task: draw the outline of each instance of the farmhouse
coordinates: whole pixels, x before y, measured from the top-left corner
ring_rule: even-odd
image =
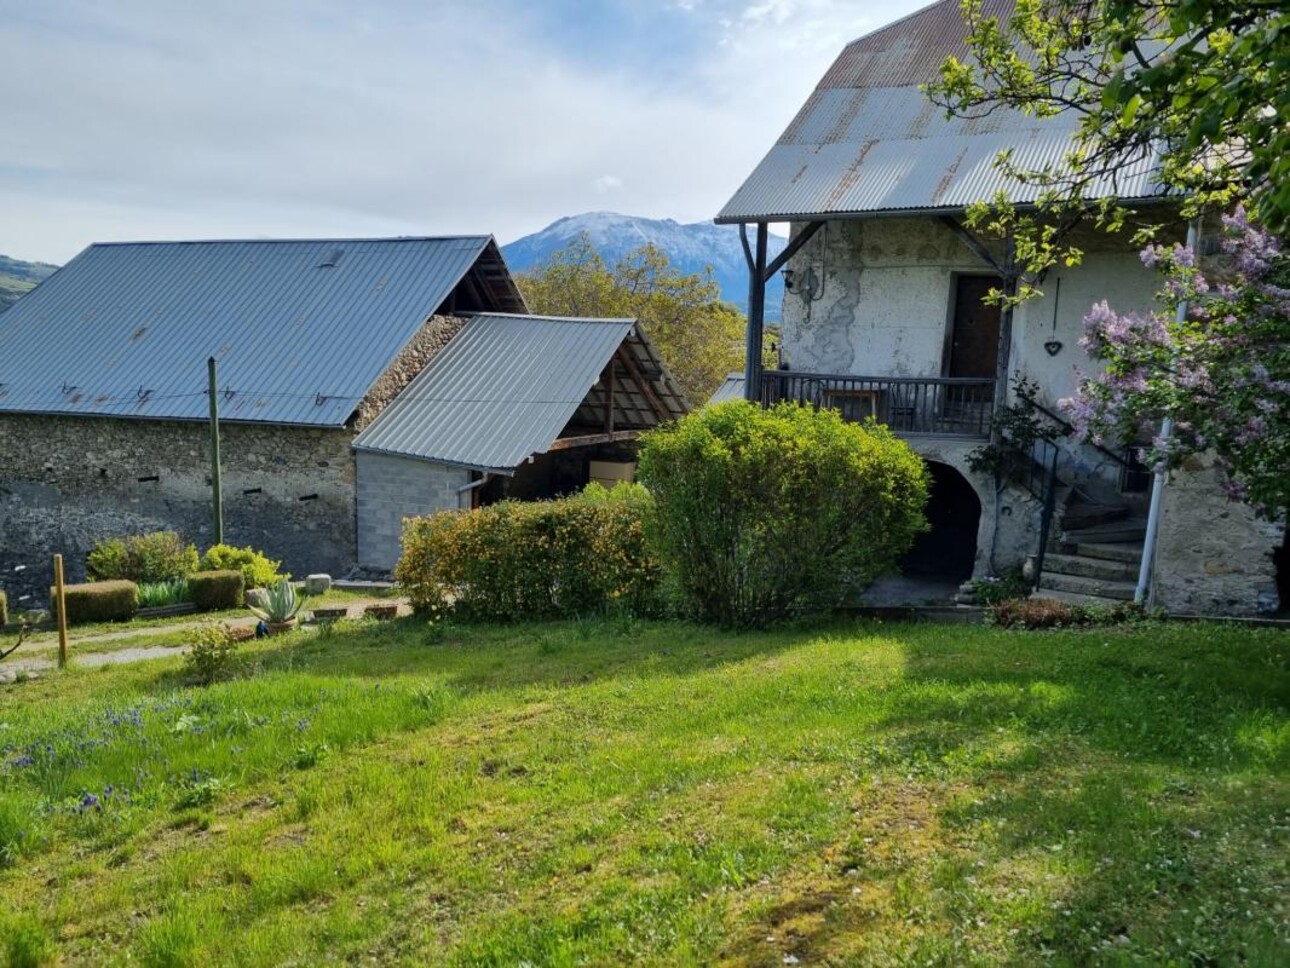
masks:
[[[630,460],[623,446],[643,428],[684,410],[685,404],[645,336],[632,321],[552,321],[531,317],[492,237],[94,244],[0,317],[0,579],[11,591],[47,589],[49,555],[64,552],[73,578],[81,577],[84,551],[105,536],[172,527],[202,545],[212,540],[208,357],[217,360],[225,541],[262,548],[294,571],[352,569],[365,548],[364,564],[387,570],[397,554],[397,526],[405,514],[514,496],[539,497],[588,482],[593,459]],[[449,345],[442,367],[418,376]],[[372,431],[356,455],[355,435]]]
[[[718,392],[766,402],[789,398],[838,408],[856,419],[874,416],[905,437],[929,463],[935,485],[929,515],[934,527],[906,562],[906,568],[956,580],[991,575],[1028,561],[1043,595],[1107,602],[1133,598],[1141,579],[1153,603],[1178,612],[1254,614],[1278,608],[1277,560],[1284,560],[1285,526],[1258,518],[1250,508],[1226,501],[1210,460],[1196,457],[1162,489],[1156,554],[1141,569],[1152,476],[1135,458],[1137,440],[1102,449],[1063,436],[1056,446],[1038,445],[1004,481],[972,469],[972,455],[988,440],[993,416],[1030,386],[1040,422],[1060,432],[1067,430],[1058,402],[1076,389],[1076,371],[1097,369],[1079,347],[1084,313],[1103,298],[1120,310],[1147,309],[1159,284],[1126,240],[1086,232],[1082,265],[1055,269],[1042,281],[1043,295],[1008,313],[981,301],[990,288],[1005,288],[1012,270],[1007,242],[979,237],[962,222],[966,205],[1002,196],[1022,207],[1034,204],[1040,188],[1009,177],[995,162],[1004,150],[1026,167],[1059,166],[1072,144],[1073,118],[1038,119],[999,109],[980,119],[948,119],[920,90],[949,54],[967,57],[959,0],[943,0],[847,46],[777,142],[716,219],[743,226],[752,277],[748,346],[760,347],[764,282],[782,269],[786,285],[779,367],[763,370],[757,353],[748,353],[748,369]],[[1114,196],[1156,219],[1178,211],[1157,182],[1154,157],[1129,158],[1113,178],[1091,187],[1091,196]],[[766,260],[767,224],[792,222],[791,244],[776,260]],[[986,13],[999,12],[1006,0],[987,0]]]

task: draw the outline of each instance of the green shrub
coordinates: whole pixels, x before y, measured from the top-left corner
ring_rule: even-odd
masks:
[[[230,675],[236,656],[239,641],[227,625],[207,623],[195,630],[193,642],[184,656],[184,666],[191,680],[202,685],[209,685]],[[234,572],[240,581],[241,575]]]
[[[971,582],[972,594],[979,604],[990,606],[1006,600],[1026,598],[1031,589],[1030,582],[1026,579],[1020,566],[1006,570],[1001,576],[978,579]]]
[[[165,582],[147,583],[139,583],[139,600],[141,608],[157,608],[183,604],[189,601],[188,580],[183,578]]]
[[[893,566],[926,525],[922,512],[929,493],[925,464],[885,427],[844,422],[840,413],[783,403],[767,410],[742,400],[705,408],[646,434],[640,458],[640,478],[655,497],[658,548],[684,604],[700,619],[729,627],[755,627],[770,623],[791,610],[832,607],[845,601]]]
[[[87,555],[86,564],[91,577],[101,580],[124,579],[139,583],[157,583],[183,578],[198,568],[198,555],[195,545],[184,543],[179,534],[168,530],[146,534],[110,539],[100,542]]]
[[[114,580],[64,586],[68,625],[97,622],[116,621],[128,621],[136,615],[139,605],[138,587],[134,582],[126,580]],[[56,620],[58,613],[58,604],[55,589],[51,588],[52,613]]]
[[[219,544],[211,547],[202,555],[200,566],[204,571],[231,570],[238,570],[243,574],[244,589],[269,587],[280,578],[291,578],[289,573],[278,573],[282,562],[273,560],[251,547],[238,548],[227,544]]]
[[[395,574],[419,614],[451,612],[466,618],[504,621],[575,616],[614,610],[643,614],[658,610],[661,570],[647,542],[646,528],[653,506],[651,497],[640,486],[620,485],[610,492],[594,484],[581,494],[560,500],[536,502],[504,502],[468,512],[446,512],[405,522],[402,555]]]
[[[240,607],[243,603],[244,589],[243,572],[236,570],[195,571],[188,579],[188,599],[201,611],[208,611]]]

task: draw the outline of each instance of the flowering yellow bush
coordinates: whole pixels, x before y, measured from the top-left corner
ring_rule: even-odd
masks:
[[[558,500],[537,502],[508,501],[467,512],[446,512],[404,521],[403,552],[394,574],[419,613],[451,612],[462,617],[502,621],[578,616],[616,609],[643,615],[657,610],[661,572],[647,541],[647,526],[654,507],[648,493],[638,486],[621,485],[610,492],[593,483],[582,494]]]

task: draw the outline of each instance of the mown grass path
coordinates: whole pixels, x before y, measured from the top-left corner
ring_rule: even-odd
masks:
[[[184,687],[175,661],[57,675],[0,689],[0,908],[8,955],[42,954],[69,964],[624,964],[1285,964],[1290,958],[1290,636],[1220,626],[1158,626],[1034,635],[981,628],[859,624],[735,637],[678,624],[589,623],[431,632],[412,619],[253,646],[241,678],[206,689]]]

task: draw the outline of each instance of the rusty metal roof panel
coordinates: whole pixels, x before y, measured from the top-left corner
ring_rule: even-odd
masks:
[[[958,0],[944,0],[848,45],[770,152],[718,215],[717,222],[777,220],[954,209],[995,197],[1002,190],[1014,203],[1034,202],[1041,190],[1010,178],[995,164],[1001,152],[1012,150],[1014,162],[1024,168],[1061,167],[1074,142],[1078,122],[1072,115],[1040,120],[1015,111],[996,110],[980,118],[948,118],[918,88],[938,76],[939,65],[951,54],[966,55],[963,21]],[[1129,199],[1162,195],[1153,156],[1126,161],[1114,176],[1090,186],[1090,196],[1113,195]],[[1007,15],[1011,0],[986,0],[985,13]]]
[[[227,420],[342,427],[375,380],[486,251],[491,256],[497,245],[489,236],[433,238],[122,243],[92,245],[0,317],[0,412],[31,412],[164,419],[207,419],[207,357],[219,360],[221,417]]]
[[[544,452],[570,421],[617,350],[637,328],[633,319],[590,319],[484,314],[474,317],[378,417],[355,439],[355,449],[428,460],[508,474],[532,454]]]

